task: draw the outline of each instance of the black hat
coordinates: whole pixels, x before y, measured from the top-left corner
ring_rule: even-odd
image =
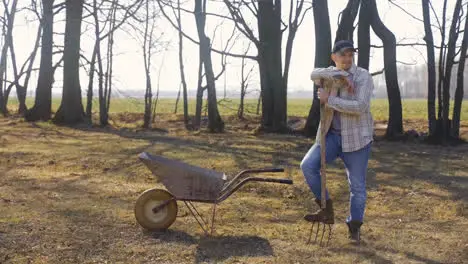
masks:
[[[332,53],[336,53],[345,51],[346,50],[352,50],[354,53],[356,50],[353,45],[353,42],[348,40],[341,40],[336,42],[333,48]]]

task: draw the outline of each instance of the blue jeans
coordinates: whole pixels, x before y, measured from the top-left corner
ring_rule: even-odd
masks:
[[[326,136],[326,164],[332,163],[338,156],[342,159],[345,165],[350,189],[350,214],[347,218],[346,223],[354,220],[362,222],[364,214],[367,196],[366,189],[366,178],[369,156],[370,158],[371,143],[359,150],[352,152],[343,152],[341,144],[341,136],[330,131]],[[310,149],[301,162],[301,169],[308,185],[316,198],[321,199],[321,191],[320,160],[321,162],[320,147],[318,144],[314,144]],[[329,200],[329,194],[327,189],[326,194],[326,199]]]

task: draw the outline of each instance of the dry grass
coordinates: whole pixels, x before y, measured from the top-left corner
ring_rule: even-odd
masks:
[[[312,142],[302,137],[278,135],[252,135],[249,131],[236,129],[233,122],[225,134],[191,133],[181,129],[176,117],[165,117],[157,126],[167,128],[168,132],[113,128],[59,127],[46,123],[27,123],[17,119],[0,119],[0,263],[468,263],[468,184],[467,145],[447,148],[410,143],[378,142],[374,144],[368,179],[369,197],[363,234],[364,244],[358,247],[351,245],[346,239],[345,218],[347,214],[348,188],[341,161],[331,167],[329,174],[331,193],[335,199],[337,220],[334,238],[327,249],[305,244],[310,226],[301,220],[306,210],[315,210],[310,193],[299,170],[299,162]],[[136,223],[133,213],[133,205],[139,194],[148,188],[161,187],[146,168],[137,159],[137,154],[146,151],[184,160],[189,163],[230,173],[253,167],[293,166],[294,185],[285,187],[272,184],[250,184],[219,205],[215,237],[206,238],[181,202],[179,216],[169,231],[162,233],[149,233],[142,230]],[[209,205],[200,205],[202,211],[209,211]],[[122,114],[119,120],[131,117]],[[465,136],[468,126],[464,123]],[[246,128],[245,124],[236,126]]]

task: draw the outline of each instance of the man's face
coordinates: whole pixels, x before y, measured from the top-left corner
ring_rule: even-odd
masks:
[[[336,67],[343,70],[347,70],[351,68],[353,62],[354,56],[354,51],[350,50],[344,50],[346,51],[339,52],[332,54],[332,59],[335,63]]]

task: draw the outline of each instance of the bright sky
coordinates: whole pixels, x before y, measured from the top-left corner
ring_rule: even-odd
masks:
[[[145,79],[141,49],[140,43],[126,33],[119,31],[115,39],[114,78],[114,86],[121,91],[132,89],[144,90]],[[314,65],[315,42],[313,16],[312,10],[310,10],[299,30],[295,38],[289,81],[290,90],[306,89],[312,85],[308,77]],[[164,39],[172,42],[168,50],[154,56],[152,74],[154,89],[159,81],[161,89],[177,91],[180,81],[178,57],[177,31],[169,25],[163,16],[157,21],[158,27],[156,34],[164,33]],[[416,21],[386,0],[378,0],[379,13],[386,26],[395,34],[398,42],[405,43],[423,43],[424,30],[422,22]],[[26,20],[25,15],[30,19],[35,17],[30,13],[24,12],[17,17],[14,38],[19,68],[30,53],[36,33],[37,24]],[[184,57],[187,80],[190,90],[196,89],[198,66],[198,47],[188,40],[184,39]],[[218,94],[222,93],[225,80],[229,89],[238,90],[240,79],[240,59],[228,58],[226,81],[222,76],[217,83]],[[410,63],[423,63],[426,52],[424,47],[415,48],[411,47],[398,47],[398,61]],[[328,1],[333,40],[337,27],[338,14],[345,6],[348,1],[342,0]],[[232,21],[225,21],[223,25],[218,28],[214,44],[216,48],[221,49],[231,33],[233,25]],[[394,0],[400,5],[417,17],[422,18],[421,0]],[[182,18],[184,31],[195,39],[197,39],[194,16],[186,13]],[[383,49],[371,49],[372,56],[370,66],[372,71],[381,70]],[[208,12],[228,15],[226,7],[222,4],[208,0]],[[93,36],[83,34],[82,49],[89,57],[93,46]],[[240,54],[247,45],[248,41],[242,36],[236,42],[232,52]],[[207,22],[207,34],[213,36],[213,30],[219,22],[211,16]],[[54,89],[61,89],[62,69],[56,71]],[[432,0],[433,4],[441,19],[443,0]],[[218,54],[213,54],[215,73],[219,72],[221,59]],[[283,18],[286,23],[289,12],[289,1],[283,1]],[[87,87],[88,78],[85,71],[80,75],[83,93]],[[251,80],[251,87],[259,87],[258,74],[254,74]],[[449,1],[447,20],[450,21],[453,10],[454,1]],[[55,32],[62,32],[64,23],[58,22],[55,28]],[[59,44],[63,43],[63,35],[57,34],[54,43]],[[34,89],[36,84],[36,74],[30,82],[30,90]],[[381,41],[373,34],[372,44],[381,45]],[[440,34],[434,30],[434,37],[437,43],[440,38]],[[188,1],[189,5],[184,6],[188,9],[193,10],[193,1]],[[63,21],[64,15],[56,16],[56,21]],[[252,44],[250,54],[256,54],[256,50]],[[249,65],[255,66],[257,62],[249,61]],[[282,40],[286,42],[287,37],[287,30]],[[158,73],[161,66],[161,77],[158,81]],[[254,31],[256,31],[256,23],[252,21]],[[432,15],[432,24],[437,23]],[[39,54],[35,62],[39,63]]]

